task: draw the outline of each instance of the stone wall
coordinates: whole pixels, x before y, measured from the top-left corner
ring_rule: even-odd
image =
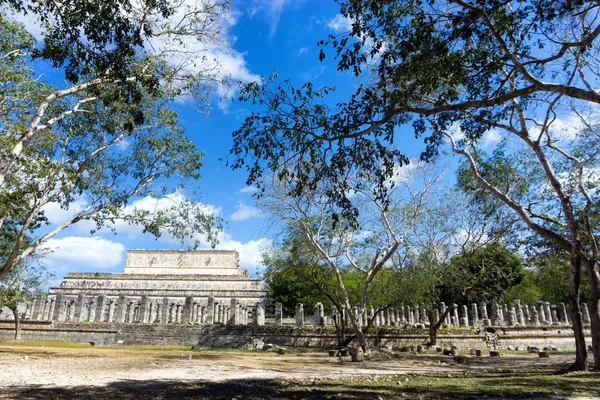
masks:
[[[282,346],[311,347],[327,347],[336,345],[336,337],[334,329],[330,327],[260,326],[241,325],[231,326],[220,324],[195,326],[191,325],[135,324],[84,324],[36,322],[24,322],[22,334],[24,340],[58,340],[81,343],[94,342],[95,345],[117,345],[121,340],[123,345],[153,345],[160,346],[175,345],[235,348],[247,348],[252,346],[257,340]],[[571,330],[558,327],[531,327],[525,328],[506,327],[497,329],[500,339],[501,348],[522,346],[573,348],[574,344]],[[404,328],[381,328],[366,336],[373,346],[387,346],[396,348],[421,344],[427,340],[426,329]],[[442,330],[438,338],[438,345],[443,346],[455,345],[461,348],[486,348],[484,329],[475,328],[456,329]],[[11,340],[15,333],[9,321],[0,322],[0,340]],[[586,329],[588,337],[590,332]]]

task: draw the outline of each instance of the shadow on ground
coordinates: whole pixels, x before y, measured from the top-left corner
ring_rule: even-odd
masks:
[[[346,377],[334,380],[310,379],[288,381],[260,380],[243,380],[220,382],[136,381],[119,381],[103,387],[87,386],[68,388],[54,388],[30,386],[19,388],[8,388],[0,391],[0,399],[175,399],[253,399],[257,400],[270,399],[276,400],[291,399],[395,399],[399,398],[416,399],[480,399],[484,397],[488,399],[517,399],[550,398],[558,396],[600,395],[600,374],[565,375],[561,374],[550,375],[546,372],[537,374],[485,374],[460,377],[419,376],[408,379],[404,376],[399,376],[374,379],[370,377]]]

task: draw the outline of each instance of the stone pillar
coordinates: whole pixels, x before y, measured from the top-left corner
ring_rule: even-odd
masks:
[[[209,297],[208,300],[206,312],[206,323],[209,324],[214,324],[214,308],[215,302],[214,297]]]
[[[517,323],[520,325],[525,325],[525,321],[521,304],[519,299],[517,299],[514,301],[514,305],[516,314]]]
[[[591,320],[589,311],[587,303],[581,303],[581,307],[582,319],[583,323],[587,324],[591,323]]]
[[[134,301],[129,301],[128,303],[126,320],[128,324],[129,323],[133,323],[134,322],[135,310],[135,305]]]
[[[115,322],[120,323],[124,321],[124,316],[125,318],[127,304],[125,295],[120,295],[118,299],[116,314],[115,318]]]
[[[97,305],[96,304],[95,322],[104,322],[106,318],[104,318],[107,299],[107,296],[103,294],[98,296]]]
[[[234,297],[230,301],[230,316],[228,322],[232,324],[233,325],[240,325],[241,323],[240,306],[238,302]]]
[[[62,314],[64,306],[64,299],[62,294],[58,294],[54,299],[55,303],[54,309],[53,311],[51,320],[54,321],[59,321],[63,319]]]
[[[444,302],[440,302],[440,306],[439,310],[440,316],[443,316],[447,308]],[[446,317],[444,323],[443,321],[442,325],[448,325],[448,318]]]
[[[32,315],[31,319],[35,321],[39,320],[40,315],[40,311],[43,310],[43,305],[44,295],[40,294],[39,294],[34,297],[33,304]]]
[[[491,321],[488,315],[487,303],[483,303],[480,305],[481,317],[481,321],[484,326],[489,326],[491,325]]]
[[[53,317],[54,313],[54,309],[56,305],[56,299],[54,298],[50,298],[49,301],[48,315],[46,319],[49,321],[51,321]]]
[[[181,304],[177,304],[177,308],[176,309],[177,313],[176,315],[177,317],[176,322],[181,324],[183,320],[183,305]]]
[[[295,320],[296,326],[303,326],[304,324],[304,313],[303,304],[300,303],[296,305],[295,312]]]
[[[518,323],[517,316],[517,315],[514,304],[512,304],[508,312],[507,319],[507,324],[510,326],[514,326]]]
[[[417,305],[416,305],[413,307],[414,311],[414,324],[419,324],[420,322],[420,316],[419,309]]]
[[[473,326],[477,326],[479,323],[478,307],[476,303],[472,303],[471,306],[471,325]]]
[[[530,309],[528,305],[522,305],[522,310],[524,318],[524,325],[529,324],[531,321]]]
[[[116,302],[115,298],[109,301],[108,318],[108,322],[111,323],[114,321],[114,315],[116,307],[115,308]]]
[[[155,319],[152,321],[155,323],[160,323],[162,322],[163,310],[163,305],[162,301],[157,301],[156,306],[156,310]]]
[[[568,320],[566,307],[565,303],[560,303],[558,306],[558,313],[559,321],[563,323],[564,324],[568,324]]]
[[[156,318],[156,304],[154,301],[150,301],[148,307],[148,314],[146,322],[145,320],[144,322],[147,323],[154,323]]]
[[[224,318],[224,314],[226,311],[223,306],[223,305],[216,302],[215,305],[215,323],[221,323],[222,325]]]
[[[182,324],[187,325],[193,322],[192,316],[193,306],[193,298],[189,296],[185,298],[185,302],[183,312]]]
[[[317,303],[314,308],[313,313],[313,317],[314,325],[317,326],[319,325],[320,318],[319,311],[319,307],[318,307],[320,303]]]
[[[542,301],[537,301],[536,303],[536,307],[539,320],[539,323],[544,324],[546,323],[544,305]]]
[[[467,305],[462,305],[461,307],[461,311],[462,315],[459,321],[459,325],[462,326],[467,326],[469,325],[468,320],[468,310]]]
[[[275,311],[274,322],[275,326],[281,326],[282,324],[282,304],[280,303],[276,303],[275,306]]]
[[[200,322],[201,324],[205,324],[207,321],[207,307],[205,306],[201,306],[201,317]]]
[[[557,305],[553,305],[552,304],[551,309],[552,324],[556,325],[560,324],[560,322],[557,313]]]
[[[545,302],[544,304],[544,308],[546,323],[548,324],[552,324],[553,320],[552,317],[551,306],[549,302]]]
[[[435,321],[429,323],[432,324],[437,324],[440,318],[439,310],[436,308],[434,308],[434,317]]]
[[[96,297],[92,297],[89,304],[88,303],[87,320],[89,322],[94,322],[95,318],[95,314],[97,301]]]
[[[531,305],[532,324],[535,325],[540,325],[540,322],[538,309],[532,306]]]
[[[264,326],[265,324],[265,310],[263,305],[261,304],[257,304],[257,305],[254,312],[253,324],[256,326]]]
[[[459,324],[459,319],[458,306],[457,304],[453,304],[452,309],[453,324],[456,326],[460,325]]]
[[[149,300],[147,296],[148,295],[142,295],[141,298],[139,309],[139,318],[136,319],[136,322],[145,323],[147,323],[149,318]]]

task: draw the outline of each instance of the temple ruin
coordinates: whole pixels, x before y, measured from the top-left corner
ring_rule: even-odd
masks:
[[[172,250],[128,250],[123,273],[68,273],[58,288],[50,288],[48,294],[36,296],[29,309],[30,320],[48,321],[99,322],[180,323],[185,324],[226,322],[234,318],[243,323],[259,304],[262,309],[268,302],[268,292],[264,289],[262,281],[249,279],[248,271],[240,269],[238,251],[226,250],[204,250],[194,251]]]

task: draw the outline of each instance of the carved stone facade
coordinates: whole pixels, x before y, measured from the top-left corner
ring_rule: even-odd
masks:
[[[178,323],[186,324],[242,322],[252,317],[258,304],[263,308],[268,302],[268,291],[264,289],[262,281],[249,279],[247,271],[240,269],[238,251],[214,250],[186,251],[171,250],[128,250],[124,273],[68,273],[59,288],[50,288],[48,295],[40,295],[35,298],[30,309],[30,320],[71,321],[75,322]]]

